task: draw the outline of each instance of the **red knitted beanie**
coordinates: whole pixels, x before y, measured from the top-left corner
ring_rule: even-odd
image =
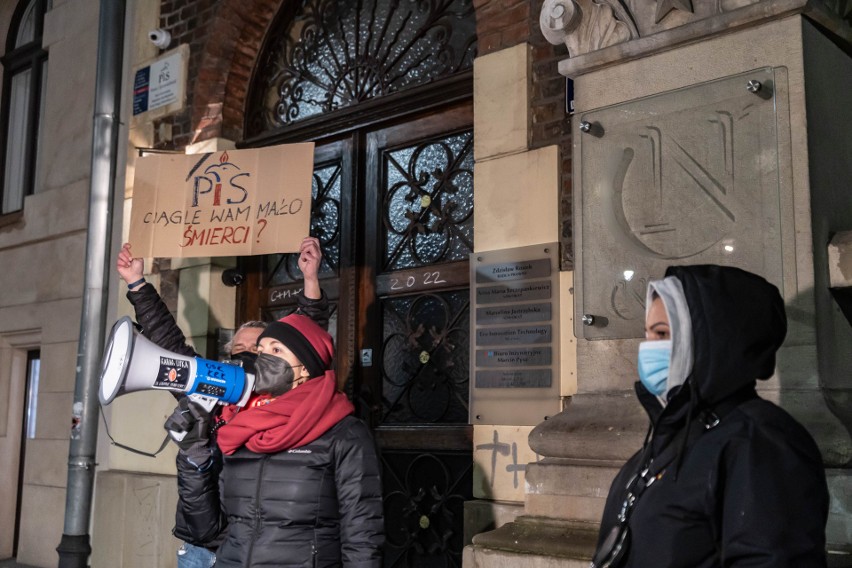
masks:
[[[333,359],[334,349],[332,337],[309,317],[298,314],[291,314],[269,325],[260,335],[258,341],[266,336],[279,341],[294,353],[305,366],[311,377],[322,376],[330,367]]]

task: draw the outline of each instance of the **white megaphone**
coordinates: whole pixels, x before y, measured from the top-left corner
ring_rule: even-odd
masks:
[[[137,331],[132,320],[127,315],[116,322],[111,331],[103,356],[100,379],[99,398],[102,405],[109,405],[117,396],[143,390],[164,390],[185,394],[209,411],[218,403],[244,406],[248,401],[254,387],[255,377],[239,366],[201,358],[177,354],[157,346]],[[184,434],[169,431],[173,438],[180,440]]]

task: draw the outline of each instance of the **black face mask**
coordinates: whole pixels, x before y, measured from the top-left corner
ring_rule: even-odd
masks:
[[[258,355],[249,351],[245,351],[234,354],[232,354],[229,359],[224,361],[233,364],[237,364],[243,367],[246,373],[256,374],[255,365]]]
[[[255,364],[255,373],[256,377],[254,389],[258,394],[267,394],[273,396],[279,396],[287,392],[292,389],[295,378],[294,368],[284,359],[272,355],[264,354],[259,354]]]

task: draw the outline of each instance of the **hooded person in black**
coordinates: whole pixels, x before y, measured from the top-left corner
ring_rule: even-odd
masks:
[[[828,509],[828,493],[820,452],[808,432],[785,411],[755,394],[756,381],[771,378],[775,368],[775,355],[786,334],[784,303],[777,289],[760,277],[736,268],[705,265],[668,268],[665,279],[649,283],[645,341],[640,345],[639,368],[641,380],[635,386],[638,397],[652,421],[644,447],[625,464],[614,480],[604,510],[596,554],[591,567],[671,568],[752,567],[826,567],[825,531]]]

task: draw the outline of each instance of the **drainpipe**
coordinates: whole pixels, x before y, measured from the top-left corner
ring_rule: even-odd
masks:
[[[100,361],[104,343],[110,255],[108,249],[112,233],[112,208],[117,156],[124,38],[125,0],[101,0],[100,7],[93,127],[89,207],[85,276],[76,370],[76,379],[69,453],[64,533],[56,550],[59,554],[59,568],[86,568],[91,551],[89,529],[92,504],[99,409],[97,391]]]

